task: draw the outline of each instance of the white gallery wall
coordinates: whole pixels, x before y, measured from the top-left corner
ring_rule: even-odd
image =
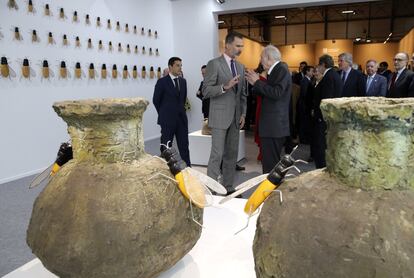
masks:
[[[125,64],[131,71],[132,65],[137,65],[139,69],[143,66],[166,67],[170,56],[180,56],[183,60],[183,73],[188,82],[188,96],[192,107],[188,114],[190,131],[200,130],[202,120],[201,102],[195,95],[201,80],[200,67],[218,54],[217,14],[243,10],[269,9],[278,7],[299,6],[350,2],[359,1],[319,1],[299,0],[294,2],[286,0],[228,0],[221,6],[214,0],[124,0],[116,1],[94,0],[78,0],[68,1],[58,0],[42,1],[32,0],[37,13],[32,15],[27,12],[27,0],[15,0],[19,6],[18,10],[7,9],[7,0],[0,0],[0,56],[7,55],[17,76],[11,79],[0,78],[0,184],[9,181],[35,173],[44,168],[54,160],[60,143],[67,140],[66,124],[55,114],[52,108],[53,101],[102,97],[144,97],[151,101],[156,79],[123,80],[119,78],[115,80],[87,79],[73,80],[74,63],[80,61],[84,74],[92,61],[97,69],[105,62],[109,71],[114,63],[120,72]],[[144,136],[146,141],[159,137],[159,128],[156,124],[157,115],[154,107],[151,103],[144,115]],[[20,64],[23,58],[29,58],[37,76],[29,80],[21,79]],[[39,62],[46,58],[56,76],[48,80],[41,80]],[[58,64],[60,60],[65,60],[73,78],[68,80],[60,80],[56,77]],[[159,38],[131,34],[134,25],[147,29],[158,30]],[[139,48],[146,46],[147,55],[135,55],[132,50],[136,43]],[[30,33],[35,28],[42,42],[36,44],[32,44]],[[19,27],[24,41],[13,41],[13,29]],[[54,16],[48,17],[43,15],[43,7],[48,2]],[[160,56],[148,56],[148,47],[159,48]],[[47,45],[47,32],[52,32],[56,45]],[[79,35],[82,45],[80,49],[74,49],[74,37]],[[62,47],[62,35],[67,34],[71,46]],[[67,18],[61,21],[58,17],[60,7],[64,8]],[[72,23],[73,10],[78,10],[79,24]],[[97,49],[98,40],[103,40],[105,49],[101,52]],[[90,16],[91,26],[85,26],[84,18],[87,12]],[[115,21],[120,21],[122,32],[115,32]],[[93,49],[86,49],[88,37],[92,38]],[[117,42],[121,42],[124,50],[121,54],[117,52]],[[106,27],[106,19],[111,19],[112,30],[108,31]],[[108,43],[111,39],[114,49],[112,53],[108,53]],[[102,28],[96,28],[96,19],[101,16]],[[125,53],[127,43],[131,44],[132,54]],[[124,33],[125,23],[129,24],[130,34]]]
[[[34,14],[27,12],[27,0],[16,0],[18,10],[7,8],[7,0],[0,0],[0,55],[8,58],[11,67],[16,73],[16,77],[8,78],[0,78],[0,183],[2,183],[37,172],[53,162],[60,144],[69,139],[66,123],[53,111],[52,104],[56,101],[72,99],[82,99],[100,97],[143,97],[151,101],[156,79],[149,79],[148,75],[150,66],[165,68],[169,58],[174,54],[173,45],[171,1],[124,0],[120,1],[90,0],[74,0],[70,1],[56,0],[44,1],[33,0]],[[159,136],[159,128],[156,124],[156,110],[151,103],[144,115],[144,135],[147,140]],[[123,81],[121,73],[124,65],[127,65],[131,75],[132,65],[137,65],[140,74],[143,65],[147,70],[147,78],[129,79]],[[24,58],[28,58],[36,76],[26,79],[21,77],[21,63]],[[50,68],[55,76],[47,80],[41,78],[41,63],[44,59],[48,60]],[[65,61],[71,77],[66,80],[58,78],[58,68],[61,60]],[[93,62],[98,74],[95,80],[88,79],[88,64]],[[80,62],[84,76],[79,80],[74,78],[74,67],[76,62]],[[103,62],[107,65],[108,77],[105,81],[100,78],[100,67]],[[117,80],[110,77],[113,63],[117,65],[119,74]],[[14,39],[14,27],[18,27],[24,40],[20,41]],[[31,33],[35,29],[41,42],[31,43]],[[48,2],[52,16],[44,16],[44,6]],[[66,34],[70,45],[66,47],[62,45],[62,34]],[[75,9],[78,13],[79,23],[72,23],[72,17]],[[55,44],[48,45],[48,32],[53,34]],[[66,19],[59,19],[59,10],[64,7]],[[81,47],[75,48],[75,36],[80,37]],[[87,39],[92,38],[93,49],[87,49]],[[103,40],[104,50],[98,50],[98,40]],[[90,14],[90,25],[85,24],[85,14]],[[101,19],[102,27],[95,26],[98,15]],[[108,41],[113,43],[113,52],[108,51]],[[120,21],[121,31],[115,29],[116,21]],[[107,29],[107,19],[111,20],[112,30]],[[122,44],[123,52],[118,52],[118,42]],[[134,53],[134,45],[138,45],[139,54]],[[126,53],[127,43],[131,48],[131,54]],[[129,33],[124,32],[126,22],[129,26]],[[133,33],[134,24],[138,29],[138,34]],[[151,46],[154,53],[151,57],[148,52]],[[146,54],[142,54],[142,46],[146,47]],[[159,48],[159,56],[155,55],[155,48]],[[148,29],[152,30],[152,37],[148,36]],[[153,37],[156,29],[158,33],[158,38]],[[142,26],[145,30],[145,35],[141,35]]]

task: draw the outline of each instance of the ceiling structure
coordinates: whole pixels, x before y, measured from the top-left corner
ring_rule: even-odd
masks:
[[[218,15],[219,29],[235,30],[250,38],[263,43],[272,43],[276,45],[282,45],[306,43],[311,43],[317,40],[330,39],[354,39],[355,43],[386,42],[396,42],[402,39],[414,26],[414,0],[385,0],[346,4],[289,8],[287,9],[270,10]]]

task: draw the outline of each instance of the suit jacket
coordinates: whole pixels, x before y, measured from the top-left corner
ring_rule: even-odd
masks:
[[[279,62],[272,70],[270,74],[267,78],[267,82],[259,80],[253,85],[253,93],[262,96],[262,100],[260,117],[259,132],[259,137],[268,137],[277,138],[289,136],[290,134],[289,111],[292,92],[292,81],[290,73],[286,64],[281,62]]]
[[[366,94],[366,80],[363,74],[357,70],[351,69],[345,82],[343,85],[342,97],[363,96],[367,95]],[[339,73],[340,77],[342,76],[342,71],[337,72]]]
[[[388,70],[383,71],[385,72],[379,73],[377,73],[383,76],[387,79],[387,82],[389,82],[392,76],[392,72],[391,71],[387,69]]]
[[[201,81],[198,91],[201,93],[196,95],[200,100],[201,98],[202,104],[202,111],[204,118],[208,118],[209,116],[209,111],[210,99],[202,99],[204,98],[203,91],[203,81]]]
[[[329,69],[321,80],[314,89],[313,94],[312,101],[313,119],[318,120],[323,120],[322,113],[320,109],[320,104],[322,99],[333,98],[341,97],[342,93],[343,83],[339,75],[333,69]]]
[[[187,89],[186,80],[180,77],[179,78],[179,83],[180,91],[176,90],[174,83],[169,75],[168,75],[158,80],[155,86],[153,98],[153,103],[158,113],[158,119],[157,123],[161,126],[167,126],[174,129],[179,119],[183,123],[188,124],[187,119],[186,112],[184,106],[186,100],[187,94]]]
[[[380,96],[385,97],[387,92],[387,78],[379,74],[375,74],[375,75],[372,81],[371,80],[370,88],[369,86],[367,93],[366,91],[366,96]]]
[[[414,97],[414,73],[408,69],[404,69],[398,78],[395,82],[393,88],[389,88],[388,92],[387,97],[393,98]],[[389,87],[391,82],[392,80],[392,76],[391,78],[388,85]]]
[[[203,91],[204,99],[210,99],[209,118],[209,127],[220,129],[228,129],[234,118],[238,126],[241,115],[246,116],[246,101],[247,97],[246,92],[246,84],[244,76],[244,66],[235,60],[235,64],[237,72],[240,76],[240,79],[237,85],[223,93],[222,90],[222,86],[228,83],[233,77],[232,73],[223,55],[211,60],[207,63],[206,74],[203,84]]]

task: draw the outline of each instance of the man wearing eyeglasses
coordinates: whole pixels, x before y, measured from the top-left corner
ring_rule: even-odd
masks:
[[[409,61],[409,56],[406,52],[402,52],[396,54],[394,58],[394,66],[396,71],[393,74],[389,82],[388,86],[388,90],[387,97],[391,98],[395,98],[414,97],[414,73],[406,68]]]

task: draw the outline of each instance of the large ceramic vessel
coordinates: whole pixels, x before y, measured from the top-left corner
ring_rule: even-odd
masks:
[[[414,99],[358,98],[342,98],[323,101],[321,107],[324,118],[328,124],[327,145],[327,168],[306,173],[281,185],[284,201],[279,205],[278,196],[271,196],[265,204],[258,220],[254,246],[254,254],[257,277],[345,277],[414,277]]]
[[[163,174],[172,177],[166,163],[145,153],[143,142],[142,117],[148,103],[145,99],[136,98],[132,99],[99,99],[59,102],[54,104],[54,109],[67,123],[72,142],[74,159],[65,164],[52,179],[36,200],[27,233],[27,242],[33,252],[42,262],[45,267],[60,277],[156,277],[161,272],[171,267],[192,248],[200,236],[201,228],[193,221],[189,204],[179,191],[175,183],[159,174]],[[203,211],[193,207],[196,220],[201,221]]]

